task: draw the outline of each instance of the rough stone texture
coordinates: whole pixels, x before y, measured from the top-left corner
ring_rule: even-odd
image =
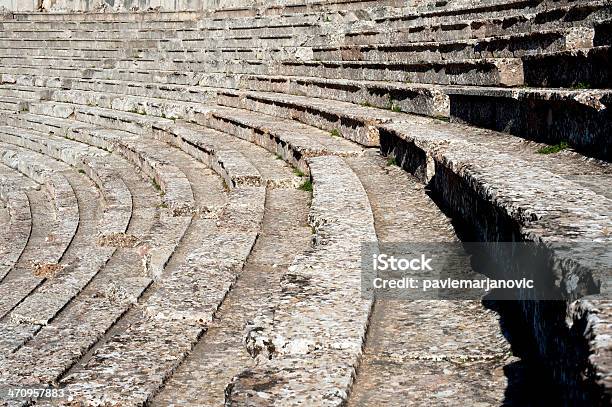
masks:
[[[191,349],[213,317],[221,302],[231,288],[256,238],[263,213],[263,189],[259,187],[236,188],[230,195],[228,204],[217,220],[204,219],[192,225],[190,239],[192,247],[185,249],[185,259],[177,262],[180,266],[169,270],[152,295],[142,304],[140,314],[130,321],[126,330],[109,338],[103,346],[99,347],[88,362],[65,378],[62,382],[72,394],[71,400],[84,401],[88,404],[121,403],[136,403],[148,400]],[[168,343],[172,343],[172,349],[168,349]]]
[[[365,348],[348,405],[420,405],[431,403],[442,405],[462,405],[466,403],[482,406],[503,404],[507,379],[502,368],[510,361],[510,348],[499,330],[497,317],[494,312],[485,309],[479,301],[449,301],[378,299],[373,309]],[[365,188],[371,202],[378,239],[382,242],[450,242],[457,239],[450,223],[426,194],[423,185],[396,166],[386,164],[385,159],[372,153],[363,157],[347,159],[349,163],[359,177]],[[386,186],[391,184],[405,186],[390,193]]]
[[[258,311],[269,306],[269,302],[278,291],[281,277],[286,271],[296,253],[308,247],[310,231],[306,223],[308,194],[294,189],[274,189],[268,191],[261,234],[233,288],[219,310],[215,319],[210,325],[203,337],[183,365],[179,367],[152,404],[157,405],[220,405],[224,403],[224,391],[231,378],[253,363],[243,344],[245,326],[256,316]]]
[[[0,279],[3,279],[9,271],[13,268],[20,257],[29,239],[31,231],[32,224],[30,204],[28,197],[23,189],[28,182],[25,177],[20,177],[9,168],[2,165],[0,168],[0,199],[2,202],[4,219],[3,223],[9,227],[3,232],[1,241],[1,248]]]
[[[580,295],[609,290],[603,270],[610,240],[610,165],[583,155],[609,160],[609,73],[610,1],[447,0],[249,1],[240,0],[139,3],[137,8],[198,9],[193,12],[124,12],[137,4],[47,0],[34,4],[0,0],[0,5],[49,11],[96,10],[88,13],[0,13],[0,140],[6,169],[0,165],[0,221],[20,231],[13,245],[9,231],[0,231],[1,262],[7,276],[0,286],[6,315],[0,319],[0,378],[3,383],[68,385],[83,404],[168,403],[250,405],[424,404],[467,405],[528,404],[529,398],[515,398],[521,377],[551,378],[558,386],[549,394],[568,398],[566,404],[610,404],[609,302],[596,296],[573,302]],[[550,270],[568,300],[557,304],[524,302],[497,309],[499,316],[475,303],[370,302],[359,297],[358,245],[363,241],[457,239],[442,211],[452,216],[464,239],[537,242],[558,260]],[[315,183],[310,220],[315,232],[313,248],[291,205],[305,213],[307,176]],[[568,142],[572,150],[540,155],[541,143]],[[46,230],[60,230],[65,219],[62,247],[48,246]],[[30,226],[13,221],[29,219],[15,212],[15,204],[29,202]],[[601,253],[591,252],[576,244],[585,240],[600,243]],[[380,147],[401,169],[363,147]],[[460,122],[467,126],[414,116],[405,112]],[[502,333],[508,337],[515,357],[510,357]],[[19,286],[19,270],[30,282]],[[518,347],[516,332],[529,343]],[[16,176],[15,168],[33,178]]]
[[[267,405],[279,403],[286,405],[299,405],[307,402],[319,405],[338,405],[345,398],[354,374],[354,366],[361,352],[371,302],[362,298],[360,292],[360,249],[362,243],[376,241],[372,213],[367,196],[357,177],[341,158],[331,156],[308,159],[314,185],[313,198],[309,220],[315,230],[314,247],[303,255],[297,257],[281,280],[281,292],[268,310],[263,310],[250,326],[246,344],[250,354],[259,360],[257,367],[238,374],[227,389],[227,402],[231,405]]]
[[[20,171],[31,178],[44,185],[52,204],[51,216],[47,217],[48,224],[41,229],[34,230],[26,247],[15,268],[2,281],[2,294],[0,302],[0,315],[5,316],[47,277],[52,275],[45,272],[56,268],[56,264],[61,260],[72,240],[79,225],[78,203],[74,191],[71,186],[63,175],[55,173],[36,158],[38,154],[16,147],[8,147],[3,143],[1,157],[4,164]]]

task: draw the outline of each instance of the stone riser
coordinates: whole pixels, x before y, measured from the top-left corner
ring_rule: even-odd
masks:
[[[388,44],[413,42],[454,40],[464,38],[480,38],[511,33],[538,32],[553,29],[567,28],[579,25],[591,26],[594,21],[612,17],[612,10],[603,3],[604,7],[585,5],[568,10],[562,8],[561,11],[568,14],[568,21],[560,22],[563,18],[556,15],[552,22],[546,17],[546,13],[553,13],[553,10],[542,12],[533,18],[525,19],[525,12],[516,17],[508,18],[507,22],[496,19],[486,19],[479,16],[482,20],[475,22],[473,17],[465,16],[467,23],[460,25],[455,17],[451,19],[451,24],[440,25],[440,19],[428,20],[427,25],[413,26],[414,20],[400,21],[402,25],[409,23],[410,28],[392,25],[391,34],[368,34],[360,35],[356,32],[351,33],[344,41],[337,43],[337,22],[332,22],[328,28],[324,23],[307,28],[302,26],[290,27],[283,26],[257,29],[253,29],[252,23],[247,23],[248,30],[235,29],[230,37],[247,37],[271,47],[276,44],[265,39],[269,37],[275,37],[280,35],[296,37],[313,37],[314,41],[306,44],[312,46],[329,44],[330,42],[340,45],[344,42],[350,44],[360,44],[383,43]],[[171,31],[163,33],[163,30],[173,30],[181,27],[181,23],[177,23],[176,27],[166,25],[160,32],[167,38],[228,38],[227,33],[219,30],[231,29],[232,27],[224,27],[210,28],[214,31]],[[79,32],[91,39],[98,39],[101,34],[106,38],[111,36],[118,40],[126,40],[126,35],[139,35],[144,38],[154,36],[156,31],[130,34],[125,31],[129,27],[123,27],[115,34],[107,32],[113,26],[107,23],[97,27],[102,31],[90,33],[79,31],[86,27],[75,26],[73,37]],[[51,33],[45,34],[34,31],[11,34],[15,38],[56,38],[58,34]],[[332,36],[324,35],[318,39],[320,31],[329,31]],[[240,43],[233,45],[228,42],[225,46],[234,46]],[[243,46],[248,46],[247,42],[242,42]],[[45,23],[39,23],[43,29]],[[585,8],[579,12],[580,7]]]
[[[560,100],[535,99],[524,98],[500,97],[493,95],[464,95],[450,95],[450,113],[451,121],[501,131],[548,144],[568,143],[581,153],[608,161],[612,161],[612,141],[609,136],[612,131],[612,100],[609,93],[599,100],[602,109],[580,103],[569,98]]]
[[[554,145],[560,141],[567,141],[577,149],[587,154],[606,159],[609,150],[606,135],[609,130],[608,108],[598,111],[596,107],[578,102],[579,92],[559,93],[558,97],[551,98],[543,91],[520,90],[520,97],[500,89],[491,91],[450,88],[409,88],[403,91],[379,84],[347,83],[343,88],[335,87],[314,79],[309,82],[292,80],[288,78],[272,81],[255,77],[243,77],[241,82],[233,84],[211,75],[202,84],[215,87],[237,87],[249,89],[328,98],[356,103],[364,103],[386,109],[394,108],[436,117],[446,117],[451,116],[453,120],[509,133]],[[162,100],[196,99],[203,103],[212,103],[217,89],[197,88],[179,88],[173,92],[167,91],[160,95],[164,99],[154,102],[143,99],[115,96],[108,93],[111,89],[102,85],[92,86],[86,82],[74,82],[76,92],[66,91],[55,91],[48,93],[51,99],[62,102],[73,102],[130,111],[136,106],[144,113],[155,116],[165,115],[172,103]],[[135,95],[144,96],[152,90],[143,86],[137,93],[138,87],[115,84],[114,92],[120,94],[127,88]],[[184,118],[194,117],[197,109],[188,110],[175,103],[172,113]],[[79,92],[88,89],[95,89],[99,92],[106,92],[107,97],[97,93]],[[609,104],[609,95],[600,100],[603,106]],[[347,135],[354,130],[349,126],[341,133]],[[329,131],[338,127],[333,123],[324,128]],[[360,141],[361,136],[348,137]]]
[[[32,44],[28,44],[28,48],[19,48],[19,45],[8,48],[6,56],[25,57],[50,57],[108,59],[143,59],[180,61],[243,60],[294,60],[299,59],[321,61],[328,60],[349,61],[396,62],[439,61],[487,58],[510,58],[545,52],[561,51],[577,48],[585,48],[593,46],[594,33],[591,29],[577,28],[566,32],[560,31],[533,33],[523,36],[516,36],[480,41],[463,41],[444,43],[399,44],[394,46],[378,45],[346,47],[314,48],[297,47],[279,48],[218,48],[224,43],[211,41],[209,47],[196,50],[178,47],[176,51],[171,51],[163,44],[159,48],[134,50],[121,48],[111,49],[56,49],[45,47],[36,47]]]
[[[123,66],[142,71],[158,69],[180,72],[190,71],[199,72],[221,72],[238,74],[277,75],[321,77],[333,79],[373,80],[405,82],[492,86],[498,85],[507,86],[521,85],[523,83],[521,61],[516,59],[494,59],[490,60],[468,60],[459,62],[417,63],[413,64],[403,63],[330,62],[305,64],[288,62],[273,64],[266,64],[259,61],[251,61],[244,63],[196,63],[182,64],[147,61],[131,62],[106,63],[107,67],[111,65],[116,68]],[[93,61],[72,61],[67,64],[70,68],[93,68],[100,65]],[[110,75],[100,75],[93,71],[93,78],[120,79],[124,77],[123,73],[110,72]],[[29,60],[39,67],[51,66],[51,60]]]
[[[16,189],[4,178],[0,186],[0,196],[7,210],[9,217],[9,224],[5,226],[5,230],[0,241],[4,245],[1,252],[0,269],[0,280],[4,278],[13,268],[22,254],[30,237],[32,225],[30,202],[25,192],[20,189]]]

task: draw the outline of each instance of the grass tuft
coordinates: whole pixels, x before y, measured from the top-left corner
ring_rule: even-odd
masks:
[[[312,180],[308,179],[299,187],[300,190],[308,192],[312,192],[313,190]]]
[[[157,182],[155,179],[151,179],[153,180],[151,181],[153,186],[156,191],[160,192],[162,191],[161,187]]]
[[[584,89],[590,89],[591,87],[588,83],[584,82],[579,82],[570,87],[572,88],[571,89],[577,90]]]
[[[569,144],[567,142],[563,141],[557,144],[544,147],[541,148],[537,150],[537,153],[542,154],[552,154],[557,153],[566,149],[569,148]]]
[[[340,132],[338,129],[332,129],[334,130],[330,131],[330,135],[333,137],[341,137],[341,133]]]
[[[395,157],[389,157],[387,160],[387,165],[390,166],[396,166],[398,165]]]
[[[294,168],[293,171],[296,176],[300,177],[304,177],[305,175],[300,169],[296,168]]]

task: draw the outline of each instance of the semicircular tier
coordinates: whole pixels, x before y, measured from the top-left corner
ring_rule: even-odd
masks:
[[[608,1],[419,1],[413,2],[357,0],[252,4],[240,1],[202,3],[206,10],[140,12],[52,13],[20,12],[0,14],[0,222],[6,225],[0,233],[0,381],[15,386],[54,386],[70,393],[56,404],[108,405],[314,405],[493,405],[602,404],[611,401],[610,288],[612,225],[611,109],[610,62],[612,7]],[[469,242],[529,244],[547,255],[544,279],[560,296],[558,301],[411,300],[368,296],[362,285],[362,252],[415,242],[460,248],[458,266],[478,273],[485,267],[470,259]],[[513,278],[510,265],[502,277]]]

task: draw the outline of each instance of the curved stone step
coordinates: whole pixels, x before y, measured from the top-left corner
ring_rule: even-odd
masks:
[[[73,243],[62,259],[63,270],[22,301],[10,314],[7,321],[0,322],[6,332],[13,332],[11,340],[4,343],[2,349],[3,353],[9,353],[21,346],[43,326],[52,321],[65,306],[77,296],[107,263],[115,251],[115,247],[99,243],[110,236],[122,235],[126,232],[131,216],[132,204],[131,195],[125,184],[116,174],[104,166],[110,164],[92,154],[88,154],[64,139],[57,139],[49,135],[29,133],[26,138],[25,130],[9,128],[1,128],[0,140],[42,152],[46,155],[73,166],[85,175],[89,171],[89,177],[101,190],[101,197],[104,204],[98,208],[91,207],[98,199],[98,191],[87,191],[92,185],[83,182],[76,176],[71,176],[64,170],[71,183],[79,187],[75,189],[79,203],[81,222]]]
[[[605,196],[609,196],[608,186],[612,180],[612,167],[607,163],[594,160],[587,160],[579,154],[567,152],[559,154],[545,155],[537,153],[545,144],[529,142],[515,136],[454,124],[449,124],[439,121],[418,118],[400,113],[322,99],[273,93],[219,90],[219,104],[260,112],[278,117],[290,118],[329,131],[337,131],[339,135],[367,146],[380,146],[380,135],[385,125],[389,125],[413,122],[417,125],[430,127],[436,131],[485,147],[495,152],[509,155],[522,162],[528,163],[531,168],[538,168],[563,177]],[[585,148],[579,144],[587,141],[576,140],[576,146]],[[605,151],[605,146],[597,143],[597,148]]]
[[[2,232],[0,259],[0,280],[2,280],[13,268],[22,254],[30,237],[32,225],[31,213],[29,200],[27,195],[22,189],[27,182],[24,178],[12,173],[12,170],[2,165],[0,168],[0,195],[8,220],[6,230]]]
[[[168,233],[169,229],[159,217],[160,194],[147,182],[135,175],[132,165],[117,163],[113,167],[125,181],[132,193],[134,207],[132,221],[127,233],[137,238],[137,248],[128,246],[119,248],[106,266],[77,297],[66,306],[50,324],[41,328],[33,338],[28,338],[25,344],[5,359],[0,361],[0,374],[4,383],[53,383],[99,340],[109,328],[123,315],[150,284],[152,280],[143,266],[143,258],[147,253],[141,249],[154,245],[152,237],[161,233]],[[54,356],[45,364],[35,363],[44,356]]]
[[[150,73],[156,75],[155,71],[188,72],[220,72],[236,74],[244,74],[300,76],[318,76],[331,79],[349,78],[353,79],[461,85],[496,86],[519,86],[524,84],[522,60],[518,58],[491,58],[489,59],[466,59],[449,61],[383,62],[355,61],[276,61],[272,63],[259,60],[219,61],[184,61],[176,62],[149,60],[130,60],[114,62],[108,65],[99,60],[91,60],[75,59],[63,64],[65,70],[70,69],[98,71],[99,69],[112,68],[111,73],[103,76],[108,79],[120,79],[121,71],[136,71],[140,73]],[[31,67],[35,69],[46,69],[61,65],[63,58],[19,58],[11,57],[12,65],[21,69]]]
[[[314,247],[296,258],[281,281],[281,291],[274,299],[268,309],[264,309],[249,327],[246,344],[250,354],[258,360],[257,365],[236,375],[226,390],[226,405],[243,405],[244,401],[268,404],[280,403],[284,405],[315,404],[337,404],[346,398],[360,356],[372,302],[361,297],[361,244],[377,242],[372,212],[368,198],[358,178],[342,158],[333,156],[308,157],[313,186],[313,198],[308,222],[315,228]],[[259,383],[267,383],[263,389]]]
[[[131,189],[137,188],[138,193],[133,193],[135,208],[134,213],[139,225],[135,230],[130,226],[130,232],[140,237],[140,244],[134,248],[117,249],[116,255],[112,257],[104,271],[99,273],[85,289],[49,325],[42,328],[37,335],[3,361],[3,381],[14,383],[32,382],[47,383],[55,382],[82,357],[87,357],[87,351],[104,337],[105,333],[122,323],[121,317],[131,308],[140,311],[132,306],[147,290],[153,281],[151,270],[163,269],[173,252],[183,246],[179,244],[185,232],[185,221],[191,221],[192,214],[177,213],[158,204],[161,200],[159,194],[144,191],[146,185],[136,179],[129,182]],[[156,171],[164,171],[170,165],[150,157],[142,157],[141,167],[156,161]],[[29,360],[35,360],[43,354],[54,355],[53,362],[43,365],[25,362]],[[176,159],[176,153],[159,151],[171,160]],[[171,196],[173,185],[163,185],[167,194]],[[61,344],[53,340],[58,332],[62,332]],[[128,169],[118,166],[123,176],[130,173]],[[114,140],[99,138],[98,143],[108,143]],[[154,153],[141,146],[141,150],[147,154]],[[160,177],[175,182],[167,175]],[[149,186],[147,190],[154,190]]]
[[[99,33],[104,32],[107,38],[119,40],[160,39],[163,32],[166,38],[194,39],[227,36],[226,32],[245,37],[262,39],[275,35],[297,35],[314,37],[318,34],[331,31],[329,26],[337,28],[339,24],[348,25],[347,39],[361,38],[357,36],[362,31],[367,42],[376,42],[371,36],[376,32],[375,27],[385,26],[396,35],[385,37],[380,43],[390,43],[400,34],[404,37],[409,34],[413,41],[427,41],[447,34],[449,39],[461,37],[466,28],[475,35],[498,34],[505,32],[542,31],[550,27],[552,19],[557,25],[566,21],[565,25],[595,21],[605,15],[606,2],[588,1],[575,4],[549,5],[543,8],[531,3],[517,2],[517,8],[511,8],[507,2],[502,10],[486,10],[480,6],[463,9],[452,10],[450,14],[425,12],[417,15],[412,9],[393,9],[361,15],[359,20],[351,21],[350,15],[327,14],[328,21],[321,21],[320,14],[310,13],[294,16],[284,15],[281,24],[277,17],[240,18],[223,21],[207,18],[198,18],[197,27],[188,27],[193,21],[178,21],[171,25],[165,21],[144,21],[136,23],[96,21],[99,30],[91,30],[90,23],[86,26],[68,20],[63,23],[67,28],[63,31],[55,29],[51,22],[40,21],[32,22],[6,21],[5,26],[14,28],[5,31],[6,38],[54,39],[68,31],[84,39],[99,39]],[[320,36],[319,44],[329,43],[331,35]],[[41,28],[36,30],[27,27]]]
[[[152,401],[150,405],[159,406],[172,404],[191,405],[223,405],[225,400],[224,391],[231,378],[255,362],[243,346],[244,328],[261,310],[269,306],[269,301],[280,289],[280,280],[296,254],[308,248],[311,236],[311,231],[307,224],[309,193],[291,188],[268,189],[261,232],[243,270],[204,334],[186,359],[175,371]],[[270,153],[265,152],[270,162],[278,162]],[[257,166],[262,173],[266,172],[265,168]]]
[[[125,183],[112,168],[108,168],[113,164],[107,162],[108,153],[97,149],[68,142],[64,139],[37,132],[33,130],[28,131],[21,128],[2,126],[0,130],[0,140],[32,150],[41,151],[45,154],[74,167],[80,172],[88,176],[97,186],[105,203],[103,213],[98,225],[99,235],[111,234],[126,229],[130,221],[132,210],[132,199],[131,194]]]
[[[279,60],[294,60],[298,59],[319,60],[396,62],[419,61],[438,61],[443,60],[485,58],[516,58],[535,53],[561,51],[578,48],[592,47],[594,42],[595,28],[582,26],[563,29],[558,28],[474,39],[456,39],[444,41],[435,38],[428,41],[380,43],[372,42],[365,45],[320,45],[309,47],[285,46],[281,44],[261,44],[256,36],[252,39],[254,46],[233,47],[226,44],[228,37],[220,38],[201,37],[201,44],[194,44],[194,41],[160,42],[153,48],[143,47],[136,50],[110,47],[106,49],[53,48],[49,43],[44,47],[28,43],[27,49],[19,43],[10,44],[5,50],[5,58],[38,57],[42,59],[49,57],[59,57],[71,59],[92,58],[134,59],[183,61],[198,60],[205,61],[210,59],[223,60],[248,59]],[[171,32],[160,32],[160,38],[169,37]],[[106,38],[109,32],[104,32]]]
[[[161,193],[162,207],[164,215],[164,222],[167,229],[164,233],[170,236],[177,235],[176,239],[165,239],[161,236],[154,236],[155,242],[148,255],[146,268],[153,278],[157,278],[161,275],[168,260],[172,255],[191,222],[193,215],[202,209],[196,207],[191,186],[183,171],[164,158],[164,151],[149,141],[145,141],[129,133],[101,129],[79,128],[68,134],[67,137],[74,140],[112,151],[116,151],[127,159],[151,179],[155,188]]]
[[[270,188],[281,187],[296,187],[302,182],[300,174],[290,170],[286,164],[279,160],[270,160],[269,153],[262,148],[236,137],[208,128],[190,123],[178,123],[167,128],[160,128],[153,126],[155,136],[167,142],[176,143],[185,151],[195,157],[206,156],[199,159],[216,170],[220,175],[224,176],[228,185],[264,184]]]
[[[541,242],[552,251],[556,251],[554,241],[562,237],[566,241],[593,241],[605,243],[611,238],[605,234],[609,221],[606,214],[610,212],[612,201],[592,190],[582,187],[573,180],[564,178],[559,174],[532,167],[526,162],[504,152],[494,152],[484,145],[463,139],[458,132],[453,133],[424,119],[388,124],[380,126],[388,132],[382,145],[382,149],[395,157],[404,168],[416,174],[422,182],[426,182],[445,204],[449,204],[453,211],[474,228],[475,235],[485,241],[506,241],[514,239]],[[489,215],[475,214],[473,207],[458,207],[452,204],[461,196],[465,199],[478,199],[487,203]],[[557,255],[585,264],[591,271],[593,266],[584,256],[589,256],[576,248],[576,253],[561,248]],[[485,227],[490,216],[499,216],[498,222],[509,225],[503,229],[492,229]],[[590,278],[599,278],[593,274],[581,275],[585,280],[574,287],[580,291]],[[554,270],[569,279],[572,271]],[[571,290],[565,293],[570,299],[575,295]],[[604,183],[609,177],[600,177]],[[558,199],[562,190],[564,199]],[[508,168],[514,169],[509,174]]]
[[[185,152],[212,168],[223,177],[227,186],[232,189],[241,186],[251,185],[256,186],[262,185],[261,174],[242,154],[219,142],[217,139],[220,133],[213,130],[184,123],[159,127],[153,126],[153,137],[178,147]]]
[[[240,109],[216,107],[207,115],[197,119],[197,123],[234,135],[263,147],[279,156],[304,173],[308,173],[309,170],[305,160],[309,157],[324,154],[331,154],[343,156],[360,154],[362,149],[339,138],[333,137],[328,133],[289,120],[285,120],[265,115],[257,114]]]
[[[53,210],[50,214],[44,214],[40,212],[31,212],[34,223],[44,221],[46,230],[39,229],[42,225],[38,223],[36,228],[33,227],[31,237],[17,265],[2,281],[1,289],[0,312],[3,317],[24,299],[29,293],[40,285],[49,276],[53,275],[59,262],[70,245],[79,225],[78,203],[73,189],[64,176],[47,167],[36,159],[36,154],[20,148],[2,143],[2,150],[1,159],[4,164],[21,172],[44,186],[50,199]]]
[[[468,405],[476,403],[493,406],[503,404],[509,378],[505,376],[505,370],[513,361],[509,346],[499,329],[499,317],[493,311],[485,309],[480,301],[416,300],[408,298],[377,298],[373,309],[363,355],[348,400],[349,406],[370,405],[426,405],[435,393],[435,399],[442,403],[450,402]],[[440,247],[458,240],[450,220],[444,215],[427,194],[424,186],[397,166],[391,165],[377,153],[371,152],[363,157],[347,158],[347,162],[360,179],[371,202],[377,236],[381,243],[388,245],[394,242],[401,245],[423,242],[439,243]],[[393,193],[389,193],[389,185],[394,185]],[[459,391],[466,386],[470,391]]]
[[[104,109],[91,108],[67,104],[47,104],[42,103],[32,105],[32,110],[35,114],[20,115],[17,122],[37,123],[39,129],[45,129],[49,132],[88,144],[107,151],[116,151],[124,156],[144,173],[155,181],[159,189],[164,192],[163,201],[170,209],[178,214],[183,211],[189,211],[193,209],[193,198],[188,181],[182,172],[170,163],[165,161],[155,147],[143,142],[140,137],[131,133],[142,133],[154,123],[163,124],[169,123],[170,120],[145,117],[135,114],[131,114]],[[128,131],[114,130],[106,130],[95,125],[100,123],[104,124],[108,123]],[[82,118],[91,121],[91,123],[78,121]],[[74,117],[78,120],[67,119],[64,117]]]
[[[240,187],[230,191],[228,204],[216,224],[210,221],[201,226],[199,238],[192,243],[197,245],[188,254],[186,260],[175,268],[159,282],[159,287],[142,305],[142,311],[137,314],[124,331],[110,337],[104,345],[98,348],[87,363],[71,372],[62,382],[72,394],[71,400],[88,403],[101,401],[125,404],[136,404],[148,401],[191,349],[212,319],[217,309],[234,283],[255,241],[263,214],[264,189],[260,187]],[[172,349],[168,349],[168,343],[172,343]],[[125,372],[118,375],[112,372]]]
[[[355,24],[356,27],[347,29],[345,41],[354,44],[383,43],[425,41],[447,41],[461,39],[481,38],[514,33],[537,32],[551,29],[566,28],[578,25],[589,26],[599,20],[611,17],[609,3],[602,1],[589,1],[570,4],[552,5],[548,3],[546,7],[536,8],[528,7],[528,10],[498,12],[491,15],[479,13],[458,15],[448,14],[442,15],[434,13],[430,14],[385,16],[376,19],[376,25],[365,25]],[[389,32],[378,28],[383,25],[387,25],[391,28]]]

